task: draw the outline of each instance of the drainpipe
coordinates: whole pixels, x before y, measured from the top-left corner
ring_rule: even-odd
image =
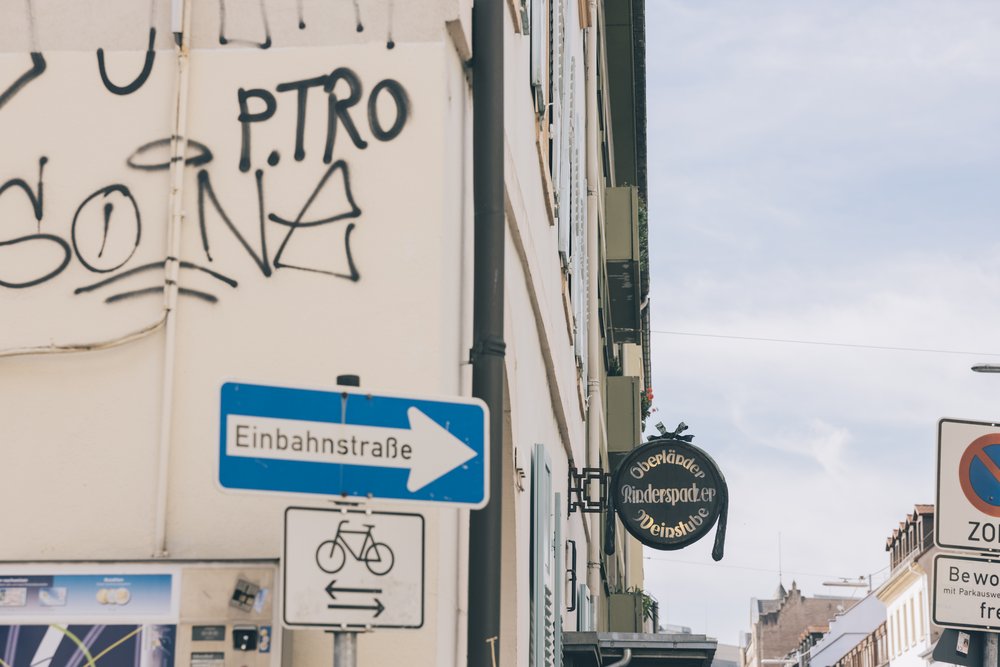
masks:
[[[504,58],[504,0],[475,0],[472,17],[473,57],[473,156],[474,238],[473,333],[473,395],[484,401],[489,408],[490,470],[490,499],[486,507],[470,513],[467,654],[470,667],[487,667],[497,664],[500,633],[500,612],[501,572],[504,363],[504,264],[505,236],[503,167],[504,155],[504,97],[503,80]]]
[[[599,231],[599,201],[601,172],[599,166],[597,83],[597,32],[598,18],[596,0],[589,0],[590,26],[586,32],[586,99],[587,245],[588,277],[587,294],[588,362],[587,397],[587,465],[593,468],[601,467],[600,450],[603,407],[601,392],[601,369],[603,365],[598,307],[598,280],[600,272]],[[592,595],[599,595],[601,585],[600,572],[600,514],[592,514],[587,551],[587,584]]]
[[[167,532],[173,413],[176,347],[177,303],[182,234],[185,156],[187,148],[187,117],[189,100],[190,66],[191,0],[173,0],[171,8],[171,25],[176,44],[177,89],[170,171],[169,219],[167,229],[167,256],[164,262],[164,289],[165,333],[157,476],[155,496],[154,537],[153,558],[168,557]]]
[[[630,664],[632,657],[632,652],[630,648],[624,649],[622,658],[620,660],[605,666],[606,667],[625,667]]]

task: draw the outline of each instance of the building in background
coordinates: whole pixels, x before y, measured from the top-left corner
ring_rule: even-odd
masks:
[[[886,637],[889,662],[893,667],[924,667],[933,661],[931,654],[942,630],[931,621],[930,604],[932,591],[931,578],[934,556],[938,550],[933,542],[934,522],[934,505],[917,504],[887,539],[885,548],[890,558],[890,574],[888,579],[875,593],[885,606],[887,618]]]
[[[828,632],[807,649],[801,645],[797,654],[806,656],[808,667],[881,667],[894,664],[925,667],[936,663],[931,655],[942,631],[930,621],[930,573],[937,548],[933,545],[934,509],[933,505],[916,505],[887,539],[885,547],[890,559],[888,580],[858,603],[832,620]]]
[[[482,603],[469,576],[470,512],[444,504],[432,480],[412,504],[377,498],[340,507],[316,490],[328,475],[299,475],[275,457],[249,456],[230,442],[222,407],[224,387],[264,387],[262,419],[287,418],[315,391],[449,399],[473,395],[473,366],[485,356],[502,354],[503,401],[489,407],[502,423],[500,484],[488,490],[502,509],[500,631],[487,650],[504,666],[560,664],[563,632],[651,631],[639,545],[619,530],[616,556],[603,556],[594,481],[641,440],[641,422],[649,406],[648,273],[647,258],[643,1],[477,0],[502,9],[502,54],[476,51],[472,0],[395,1],[255,0],[54,0],[0,5],[0,313],[0,468],[0,535],[0,660],[106,653],[126,665],[245,664],[249,666],[331,664],[332,641],[320,628],[281,629],[283,522],[288,506],[420,513],[423,545],[368,533],[401,566],[422,562],[422,589],[402,601],[419,607],[419,628],[378,628],[357,638],[359,664],[465,665],[468,620]],[[502,181],[502,283],[503,339],[476,340],[476,312],[488,299],[476,295],[476,169],[491,159]],[[350,590],[351,572],[378,574],[365,541],[336,576],[316,576],[317,607],[351,608],[374,626],[394,612],[373,593]],[[493,56],[503,71],[503,150],[484,157],[472,140],[477,104],[470,79]],[[251,464],[236,468],[237,491],[219,467],[233,456]],[[715,642],[694,636],[687,640],[710,661]],[[298,391],[283,417],[275,406],[286,387]],[[359,377],[361,387],[338,386],[339,376]],[[343,417],[353,397],[328,408]],[[297,484],[300,492],[275,491],[279,481]],[[330,525],[330,544],[339,545],[340,527]]]
[[[798,649],[803,640],[803,633],[807,633],[808,639],[813,639],[837,614],[845,611],[855,604],[858,600],[843,597],[825,596],[805,597],[793,581],[790,589],[786,590],[780,583],[774,599],[752,600],[751,630],[741,653],[741,667],[763,667],[767,665],[793,665],[799,663]]]
[[[808,667],[832,667],[841,661],[869,636],[885,623],[886,616],[885,607],[874,593],[870,593],[856,604],[833,618],[826,633],[808,649]]]

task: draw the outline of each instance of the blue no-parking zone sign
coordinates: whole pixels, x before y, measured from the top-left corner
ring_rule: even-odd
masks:
[[[278,387],[231,382],[221,387],[220,405],[218,482],[224,489],[292,494],[310,494],[355,498],[375,498],[448,504],[476,508],[484,506],[488,500],[488,409],[481,400],[459,397],[444,399],[366,394],[353,387],[331,391]]]
[[[938,486],[935,525],[935,540],[939,547],[983,552],[1000,551],[1000,425],[988,422],[942,419],[939,423],[938,456]]]

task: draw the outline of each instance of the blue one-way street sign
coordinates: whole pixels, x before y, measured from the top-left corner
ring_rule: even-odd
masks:
[[[361,393],[358,389],[325,391],[226,382],[221,389],[220,432],[218,480],[224,489],[361,498],[380,498],[450,504],[478,508],[488,502],[488,415],[486,405],[477,399],[455,397],[446,400]]]

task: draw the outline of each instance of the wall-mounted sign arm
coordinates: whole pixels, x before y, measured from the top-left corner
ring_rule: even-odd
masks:
[[[571,466],[568,470],[568,515],[579,509],[582,513],[597,513],[604,512],[606,508],[608,495],[608,486],[610,475],[601,468],[586,468],[578,469]],[[590,484],[597,482],[599,494],[596,499],[591,496]]]

